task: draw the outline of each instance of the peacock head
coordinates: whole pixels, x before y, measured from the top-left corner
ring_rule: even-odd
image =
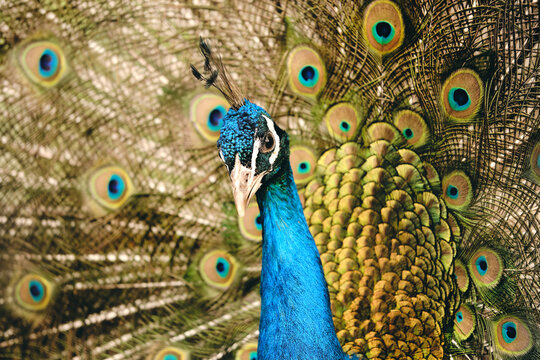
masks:
[[[220,156],[226,165],[232,181],[233,194],[239,216],[244,216],[246,208],[254,194],[265,184],[289,165],[289,142],[287,134],[274,123],[270,116],[265,110],[246,99],[231,79],[219,56],[213,52],[207,42],[200,38],[200,49],[204,59],[204,76],[195,66],[191,65],[192,72],[196,79],[205,82],[206,87],[213,86],[221,92],[231,106],[224,118],[217,145]]]
[[[250,200],[260,187],[286,167],[289,156],[289,141],[287,133],[279,128],[264,109],[244,99],[244,104],[237,109],[231,108],[226,115],[217,145],[219,153],[227,168],[232,182],[233,194],[239,215],[243,216]]]

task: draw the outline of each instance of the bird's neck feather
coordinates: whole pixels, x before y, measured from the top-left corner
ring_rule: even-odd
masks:
[[[306,222],[289,163],[286,163],[283,170],[257,192],[257,199],[263,220],[263,244],[261,284],[261,296],[262,300],[258,356],[261,360],[278,359],[349,359],[343,352],[336,335],[331,313],[327,286],[323,273],[319,254]]]

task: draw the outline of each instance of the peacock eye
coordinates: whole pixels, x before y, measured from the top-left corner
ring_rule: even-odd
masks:
[[[273,135],[269,132],[268,132],[263,139],[263,143],[261,149],[262,153],[267,153],[273,150],[275,146],[275,141]]]
[[[169,346],[162,349],[149,359],[154,360],[183,360],[190,359],[190,353],[182,349],[170,346]]]
[[[45,88],[50,88],[56,85],[65,77],[67,70],[67,65],[65,56],[62,47],[53,41],[43,40],[29,43],[20,50],[18,61],[26,76],[34,83]]]
[[[255,342],[250,342],[252,343],[247,343],[242,346],[236,353],[235,359],[238,360],[257,360],[257,343]]]
[[[38,274],[30,273],[22,277],[15,285],[15,297],[18,305],[27,310],[36,312],[44,310],[51,302],[51,296],[53,285],[44,277]]]

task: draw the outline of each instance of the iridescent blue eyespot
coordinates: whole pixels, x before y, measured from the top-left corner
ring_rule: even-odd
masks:
[[[324,87],[326,80],[326,71],[324,62],[316,50],[310,47],[301,45],[291,50],[287,58],[287,69],[289,84],[292,91],[299,95],[311,97],[316,97]]]
[[[297,184],[304,184],[308,182],[314,175],[317,164],[317,158],[314,152],[309,148],[302,146],[295,145],[291,147],[290,152],[290,161],[293,172],[294,179]]]
[[[130,178],[126,171],[119,166],[113,165],[107,165],[92,171],[88,177],[88,188],[90,196],[87,203],[90,210],[98,217],[103,216],[109,212],[117,210],[125,204],[130,198],[130,196],[133,192],[133,186]]]
[[[29,283],[29,291],[32,298],[35,302],[39,302],[44,299],[43,298],[45,294],[45,291],[42,283],[38,281],[32,279]]]
[[[414,137],[414,133],[412,129],[407,127],[403,129],[402,133],[407,140],[409,140],[413,138]]]
[[[41,41],[28,39],[28,42],[19,48],[17,59],[23,70],[30,80],[37,85],[45,88],[49,88],[58,84],[64,77],[68,69],[66,61],[61,46],[53,41]]]
[[[58,69],[59,61],[57,54],[53,51],[49,49],[45,49],[42,53],[39,59],[39,73],[43,78],[48,78],[54,75]]]
[[[447,190],[447,196],[453,199],[457,199],[459,195],[459,192],[457,187],[453,185],[448,185]]]
[[[502,332],[503,340],[507,343],[512,343],[517,337],[517,328],[515,323],[511,321],[509,321],[502,324]]]
[[[169,346],[164,348],[163,348],[152,357],[146,359],[150,360],[185,360],[190,358],[189,352],[186,351],[179,348]]]
[[[53,285],[47,281],[47,279],[40,275],[33,273],[28,273],[15,283],[15,296],[16,304],[26,310],[31,311],[40,311],[45,309],[50,304],[53,291]]]
[[[372,34],[375,40],[381,45],[385,45],[392,41],[395,35],[395,30],[393,26],[389,22],[385,21],[378,21],[373,25],[372,30]]]
[[[526,319],[521,318],[510,315],[507,315],[492,323],[493,332],[496,334],[495,339],[496,351],[502,354],[499,358],[506,358],[534,359],[538,358],[535,351],[530,352],[537,344],[537,326],[534,322],[534,318]]]
[[[301,84],[306,87],[310,88],[314,87],[317,83],[319,78],[319,71],[314,67],[310,65],[307,65],[302,67],[299,73],[299,77],[298,77]]]
[[[255,217],[255,226],[257,230],[262,230],[262,218],[260,214]]]
[[[458,313],[457,311],[456,318],[457,322],[460,323],[463,321],[463,314],[460,310]]]
[[[235,360],[256,360],[257,358],[257,344],[256,342],[254,343],[248,343],[243,345],[242,348],[237,351],[235,358]]]
[[[228,288],[236,278],[236,273],[238,265],[234,257],[225,251],[217,249],[209,252],[203,256],[199,263],[199,271],[204,281],[211,286],[222,290]]]
[[[488,269],[488,264],[485,256],[482,255],[481,257],[480,255],[476,261],[476,264],[475,264],[479,274],[483,277],[486,273]]]
[[[393,118],[394,124],[406,140],[408,144],[413,146],[411,147],[421,147],[427,143],[429,136],[429,129],[423,118],[417,113],[407,109],[403,109],[396,113]]]
[[[454,335],[460,340],[466,340],[473,334],[476,327],[476,319],[475,315],[467,305],[463,304],[457,310],[454,322]]]
[[[471,256],[470,267],[470,271],[471,277],[477,287],[489,289],[495,288],[502,278],[503,272],[505,267],[503,259],[497,251],[489,248],[480,248]]]
[[[119,175],[115,174],[113,174],[110,178],[108,184],[108,195],[111,200],[116,200],[120,198],[123,194],[126,186],[124,181]]]
[[[354,138],[357,134],[360,122],[360,117],[355,107],[351,103],[343,102],[332,105],[328,110],[324,117],[325,122],[330,135],[340,142],[345,142]]]
[[[225,259],[219,256],[216,262],[216,270],[218,275],[222,278],[228,277],[227,276],[229,272],[230,266],[229,262]]]
[[[405,33],[405,28],[400,8],[394,2],[387,0],[376,0],[371,1],[364,11],[363,27],[363,33],[367,41],[367,45],[373,50],[382,55],[392,52],[402,45]]]
[[[208,128],[212,131],[220,131],[223,125],[223,118],[226,114],[226,110],[224,106],[218,105],[212,110],[210,112],[208,116],[208,120],[207,122]]]
[[[444,190],[443,198],[448,206],[453,210],[465,210],[473,200],[473,195],[474,195],[472,183],[466,174],[460,170],[455,170],[444,176],[442,182],[442,187]]]
[[[537,157],[536,164],[537,168],[540,168],[540,153]]]
[[[470,69],[463,68],[454,72],[445,80],[441,90],[440,97],[441,104],[444,111],[449,118],[456,121],[470,121],[475,117],[482,104],[483,90],[483,83],[478,74]]]
[[[448,94],[448,100],[450,105],[453,110],[460,111],[467,110],[471,104],[471,100],[467,91],[462,88],[455,87],[451,88]]]
[[[344,120],[343,119],[340,123],[339,127],[341,131],[345,132],[345,133],[350,131],[351,129],[351,124],[348,122]]]
[[[246,209],[244,217],[238,217],[238,223],[241,234],[247,239],[253,241],[262,241],[262,229],[263,219],[261,215],[256,202],[251,202]]]
[[[311,165],[309,162],[305,161],[301,161],[298,165],[298,166],[297,170],[299,174],[303,174],[308,173],[311,169]]]
[[[191,100],[190,109],[190,119],[199,135],[201,135],[204,140],[215,144],[215,142],[220,138],[220,131],[223,126],[223,120],[229,107],[228,103],[224,97],[213,93],[203,93],[196,96]]]

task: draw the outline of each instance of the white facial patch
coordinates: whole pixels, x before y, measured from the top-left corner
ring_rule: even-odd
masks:
[[[266,121],[269,130],[273,136],[274,137],[275,145],[273,152],[269,159],[270,165],[273,165],[276,160],[279,153],[280,147],[280,143],[279,138],[276,131],[275,130],[274,124],[272,120],[264,115],[262,115]],[[258,151],[258,146],[257,149]]]
[[[256,166],[256,160],[260,149],[261,143],[260,139],[256,138],[254,142],[254,144],[251,161],[251,169],[255,170]]]
[[[235,160],[235,164],[231,173],[230,176],[233,181],[233,189],[237,189],[247,193],[249,192],[248,184],[252,183],[255,176],[255,169],[253,166],[251,169],[241,165],[239,154],[236,154]]]

